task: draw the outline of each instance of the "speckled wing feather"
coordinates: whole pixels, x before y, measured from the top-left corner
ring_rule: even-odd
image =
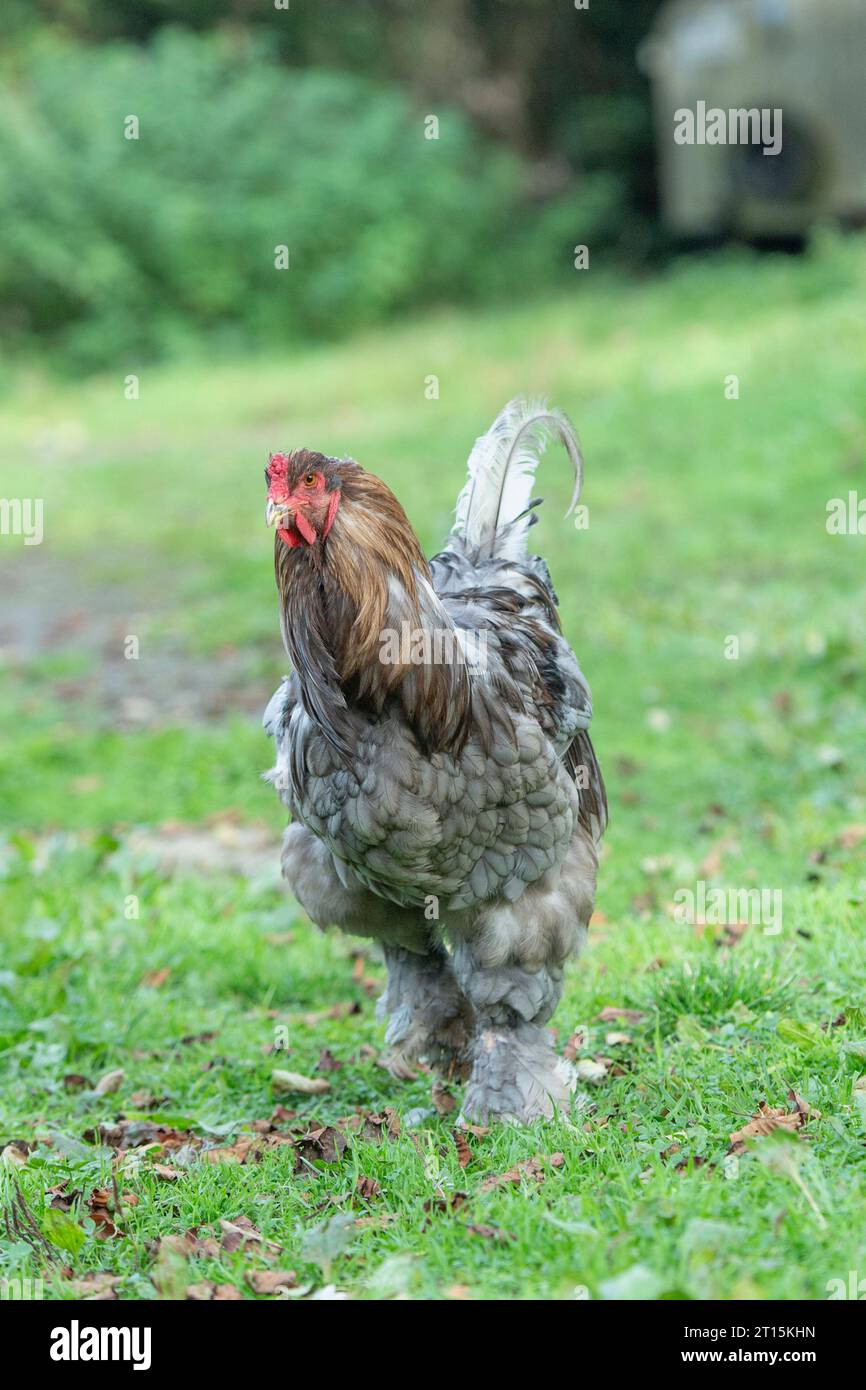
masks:
[[[308,701],[302,700],[294,677],[284,682],[268,706],[264,724],[277,743],[277,760],[271,776],[291,813],[328,847],[343,885],[360,886],[400,906],[420,905],[432,894],[452,913],[470,911],[497,899],[513,902],[566,857],[578,825],[595,840],[603,828],[606,810],[603,785],[588,734],[592,711],[589,691],[574,654],[559,629],[555,597],[544,561],[525,555],[525,538],[534,517],[525,518],[525,505],[534,465],[524,446],[509,448],[503,428],[496,424],[496,450],[517,459],[519,486],[509,482],[508,463],[498,472],[478,466],[462,495],[460,518],[445,550],[431,562],[433,621],[448,624],[457,639],[457,657],[469,673],[470,715],[464,736],[440,751],[426,752],[403,702],[394,696],[376,710],[348,698],[351,748],[346,757],[320,727]],[[529,427],[513,405],[507,408],[515,430],[537,439],[552,418],[573,459],[580,457],[565,417],[532,407]],[[388,612],[396,622],[403,598],[392,585]]]

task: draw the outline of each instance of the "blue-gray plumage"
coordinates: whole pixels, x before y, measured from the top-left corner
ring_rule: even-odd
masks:
[[[427,1060],[469,1075],[463,1111],[468,1118],[548,1116],[569,1095],[569,1070],[551,1051],[542,1029],[560,998],[564,962],[582,945],[594,900],[598,843],[606,821],[605,790],[588,733],[593,705],[577,660],[560,630],[554,593],[545,561],[527,554],[527,538],[535,516],[532,490],[538,458],[551,437],[563,442],[574,466],[576,504],[583,470],[575,433],[562,413],[515,400],[476,444],[447,547],[427,565],[402,508],[384,484],[350,460],[335,460],[304,450],[270,459],[268,517],[279,525],[275,555],[283,636],[294,668],[267,706],[265,728],[276,741],[276,765],[269,775],[292,815],[283,850],[283,873],[313,921],[381,940],[390,974],[386,995],[388,1063],[396,1076],[410,1075],[414,1061]]]

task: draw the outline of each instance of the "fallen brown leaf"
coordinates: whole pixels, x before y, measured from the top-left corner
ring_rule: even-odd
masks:
[[[361,1139],[380,1142],[387,1138],[397,1139],[401,1132],[400,1116],[392,1107],[387,1107],[380,1113],[357,1111],[351,1115],[340,1118],[335,1122],[339,1128],[355,1134]]]
[[[165,1249],[184,1258],[194,1255],[204,1256],[208,1258],[218,1258],[221,1253],[220,1244],[213,1235],[208,1234],[203,1238],[199,1236],[200,1227],[192,1227],[182,1234],[168,1234],[151,1243],[148,1248],[153,1255],[158,1256],[160,1251]]]
[[[597,1017],[597,1021],[605,1023],[620,1021],[635,1024],[641,1021],[645,1016],[644,1011],[632,1008],[613,1006],[605,1006]]]
[[[140,982],[142,986],[155,989],[159,988],[166,983],[171,974],[171,967],[163,967],[145,973]]]
[[[544,1162],[540,1156],[536,1156],[520,1161],[505,1173],[500,1175],[492,1175],[484,1180],[480,1186],[480,1192],[486,1192],[498,1187],[519,1184],[524,1177],[540,1182],[546,1177]]]
[[[710,879],[715,877],[721,872],[723,856],[735,848],[736,842],[732,836],[725,836],[715,845],[711,848],[698,866],[697,879]]]
[[[301,1020],[307,1027],[314,1028],[324,1021],[352,1016],[361,1012],[361,1005],[356,1001],[345,1001],[335,1004],[325,1010],[305,1013],[300,1016]]]
[[[431,1097],[432,1103],[438,1114],[442,1116],[452,1112],[456,1107],[457,1102],[453,1094],[443,1082],[438,1079],[433,1082],[431,1090]]]
[[[140,1090],[132,1093],[129,1097],[129,1104],[139,1110],[149,1110],[158,1109],[165,1104],[170,1099],[166,1096],[156,1096],[152,1092],[145,1090]]]
[[[112,1093],[117,1091],[123,1083],[124,1077],[124,1072],[121,1068],[105,1073],[96,1084],[94,1089],[97,1094],[103,1095]]]
[[[471,1234],[476,1235],[483,1238],[501,1240],[516,1240],[516,1236],[500,1228],[490,1225],[473,1223],[466,1226],[466,1230]]]
[[[469,1201],[469,1195],[463,1191],[456,1191],[446,1196],[440,1195],[426,1199],[423,1205],[423,1209],[426,1213],[452,1211],[458,1210]]]
[[[311,1095],[323,1094],[331,1089],[330,1082],[322,1078],[311,1078],[299,1073],[281,1070],[274,1070],[271,1077],[273,1089],[278,1093],[297,1093]]]
[[[842,829],[838,835],[838,842],[841,847],[847,850],[855,848],[858,844],[866,838],[866,824],[852,824]]]
[[[585,1058],[574,1062],[574,1070],[579,1080],[594,1084],[598,1084],[605,1080],[613,1064],[612,1059],[598,1057],[600,1058]]]
[[[158,1163],[153,1163],[150,1169],[156,1176],[165,1181],[174,1182],[180,1179],[182,1175],[180,1170],[169,1165]]]
[[[64,1088],[71,1091],[83,1089],[91,1089],[91,1082],[86,1076],[79,1074],[72,1073],[64,1076],[63,1081]]]
[[[100,1271],[89,1271],[79,1278],[70,1279],[66,1287],[73,1292],[76,1298],[85,1301],[112,1301],[118,1298],[116,1287],[120,1281],[120,1276]]]
[[[788,1091],[788,1098],[794,1102],[795,1107],[793,1111],[786,1111],[781,1108],[773,1108],[761,1101],[756,1114],[746,1125],[731,1134],[731,1152],[740,1152],[744,1150],[746,1141],[753,1138],[766,1137],[780,1128],[795,1133],[811,1118],[820,1118],[820,1112],[812,1108],[792,1091]]]
[[[64,1181],[46,1190],[45,1196],[51,1198],[49,1206],[53,1209],[68,1213],[82,1195],[81,1190],[66,1191],[66,1182]]]
[[[269,1270],[265,1271],[246,1271],[245,1280],[254,1292],[261,1294],[272,1294],[282,1288],[296,1288],[298,1283],[296,1272],[292,1270]]]
[[[329,1126],[320,1126],[294,1140],[299,1159],[310,1162],[321,1161],[328,1163],[334,1163],[339,1161],[347,1145],[346,1137],[339,1129]]]
[[[468,1142],[459,1129],[452,1132],[452,1137],[457,1153],[458,1164],[461,1169],[465,1169],[471,1161],[472,1157],[472,1152]]]
[[[232,1253],[238,1249],[245,1250],[252,1245],[277,1253],[283,1248],[275,1242],[265,1239],[260,1232],[247,1217],[240,1215],[233,1220],[219,1219],[219,1225],[222,1231],[221,1244],[226,1253]]]

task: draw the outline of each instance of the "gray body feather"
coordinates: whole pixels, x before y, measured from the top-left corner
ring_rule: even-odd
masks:
[[[577,501],[581,469],[578,444],[564,415],[513,402],[474,448],[453,531],[444,550],[431,561],[433,618],[451,629],[471,684],[471,715],[465,740],[441,751],[425,751],[402,702],[391,700],[380,713],[356,716],[354,745],[347,759],[321,730],[293,674],[282,683],[265,712],[265,730],[275,738],[277,758],[270,776],[292,816],[283,850],[283,873],[313,921],[381,940],[389,964],[389,1057],[394,1075],[405,1075],[420,1057],[471,1071],[464,1109],[469,1117],[549,1115],[568,1095],[569,1080],[541,1032],[559,997],[565,960],[581,946],[593,906],[598,844],[606,819],[605,791],[589,736],[592,708],[588,685],[557,621],[556,600],[544,561],[526,554],[534,466],[547,437],[560,437],[575,467]]]

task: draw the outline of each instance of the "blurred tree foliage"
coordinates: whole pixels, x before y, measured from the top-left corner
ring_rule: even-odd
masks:
[[[294,0],[286,10],[264,0],[5,0],[0,16],[0,327],[10,336],[46,335],[77,366],[115,361],[118,347],[148,355],[194,343],[204,331],[228,342],[338,333],[436,299],[492,296],[520,283],[535,288],[572,273],[571,248],[579,241],[641,259],[654,246],[651,139],[647,94],[633,55],[661,0],[608,0],[578,12],[567,0]],[[288,245],[292,268],[281,276],[273,268],[274,245]],[[123,119],[134,112],[141,121],[142,139],[124,140]],[[439,116],[440,140],[423,139],[423,117]]]

